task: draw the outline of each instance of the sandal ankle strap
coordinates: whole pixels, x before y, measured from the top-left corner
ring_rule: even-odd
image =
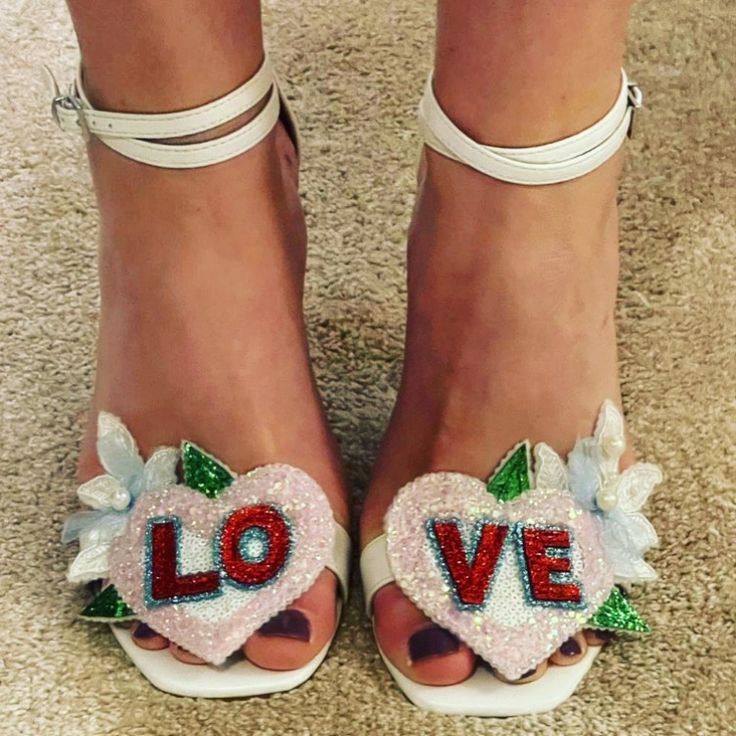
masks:
[[[511,183],[526,185],[539,185],[559,183],[580,177],[599,167],[616,153],[632,130],[633,111],[643,106],[641,90],[630,81],[622,68],[620,90],[614,105],[607,114],[592,126],[572,136],[544,145],[519,148],[499,147],[478,143],[460,130],[442,109],[434,93],[432,76],[428,81],[418,111],[420,127],[426,144],[439,153],[466,165],[488,176]]]
[[[52,72],[46,69],[54,96],[51,105],[52,116],[61,130],[82,135],[86,140],[93,136],[125,157],[150,165],[165,168],[194,168],[208,166],[230,159],[251,149],[267,136],[278,121],[282,102],[277,82],[268,58],[264,57],[262,65],[253,77],[236,89],[222,97],[204,105],[182,111],[163,113],[122,113],[96,109],[89,100],[83,87],[81,65],[75,83],[71,85],[67,94],[61,93]],[[206,132],[235,119],[262,101],[267,95],[269,99],[263,109],[251,120],[233,132],[212,140],[196,143],[170,143],[156,142]]]

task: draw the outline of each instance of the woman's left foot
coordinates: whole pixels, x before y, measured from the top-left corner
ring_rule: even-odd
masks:
[[[421,474],[443,469],[486,479],[500,460],[519,440],[544,441],[560,453],[569,453],[578,437],[590,435],[603,400],[620,398],[614,316],[618,268],[618,231],[616,190],[620,161],[618,156],[585,177],[556,186],[528,187],[499,182],[427,149],[422,162],[418,200],[409,237],[408,264],[409,299],[404,370],[396,404],[375,469],[361,523],[363,546],[383,532],[383,517],[398,489]],[[386,655],[401,672],[415,681],[437,685],[456,684],[473,674],[476,660],[474,653],[451,634],[431,623],[392,583],[378,591],[373,604],[377,639]],[[549,660],[554,665],[571,665],[582,659],[588,645],[605,643],[595,632],[581,632],[561,645]],[[530,682],[543,676],[547,662],[518,681]],[[628,465],[634,460],[629,448],[621,464]]]

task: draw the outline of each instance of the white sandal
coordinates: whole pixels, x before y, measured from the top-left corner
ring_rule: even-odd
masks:
[[[330,569],[336,576],[342,601],[348,596],[350,541],[347,531],[335,521],[326,495],[316,482],[300,469],[281,464],[266,465],[239,476],[192,443],[157,450],[144,462],[129,432],[118,418],[102,412],[98,419],[97,453],[106,473],[83,484],[77,494],[92,510],[75,514],[65,525],[64,540],[79,542],[80,552],[69,568],[68,579],[76,584],[105,579],[103,589],[81,614],[87,620],[109,623],[118,642],[145,677],[159,689],[178,695],[201,697],[242,697],[290,690],[306,681],[325,659],[329,643],[304,667],[290,671],[267,671],[245,660],[241,648],[247,638],[311,587],[322,570]],[[94,109],[85,95],[80,74],[67,94],[60,94],[53,76],[49,74],[54,94],[52,113],[62,130],[95,137],[122,155],[148,165],[167,168],[196,168],[224,162],[251,149],[268,135],[282,115],[296,142],[296,131],[267,59],[252,79],[226,96],[198,108],[162,114],[118,113]],[[210,664],[197,667],[177,661],[168,650],[152,651],[137,647],[123,621],[138,620]],[[234,119],[266,100],[257,116],[233,132],[207,142],[176,144],[157,142],[205,132]]]
[[[570,697],[589,669],[600,647],[590,647],[579,663],[565,667],[551,665],[540,679],[524,685],[508,684],[493,675],[494,670],[508,680],[517,679],[547,659],[564,641],[584,627],[635,634],[648,632],[647,626],[617,585],[655,579],[655,572],[641,557],[657,540],[653,527],[639,511],[654,486],[663,478],[658,467],[640,462],[620,473],[619,460],[625,448],[624,421],[613,402],[604,402],[593,436],[580,440],[565,462],[547,445],[521,442],[509,453],[488,482],[458,473],[438,472],[422,476],[400,489],[385,517],[383,534],[368,544],[361,554],[361,572],[368,615],[376,592],[393,581],[436,624],[452,632],[491,667],[479,666],[468,680],[452,686],[427,686],[408,679],[380,652],[389,671],[404,694],[418,707],[446,715],[509,716],[549,711]],[[434,150],[493,178],[522,185],[552,184],[580,177],[600,166],[618,151],[631,128],[633,110],[641,106],[641,94],[622,71],[621,89],[613,108],[593,126],[564,140],[528,148],[501,148],[479,144],[459,130],[441,109],[429,81],[418,110],[425,143]]]

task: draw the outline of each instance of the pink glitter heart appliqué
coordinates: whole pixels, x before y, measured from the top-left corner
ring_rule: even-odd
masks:
[[[328,499],[315,481],[302,471],[290,466],[275,464],[261,467],[238,478],[215,500],[185,486],[144,493],[137,501],[124,532],[114,541],[110,554],[110,580],[139,619],[166,637],[210,663],[220,664],[262,625],[309,589],[330,559],[334,538],[334,522]],[[225,536],[228,520],[238,522],[240,510],[252,507],[275,509],[281,520],[277,530],[288,535],[288,554],[281,555],[279,573],[262,585],[241,585],[222,570],[227,568]],[[183,597],[171,602],[152,599],[151,562],[152,553],[151,527],[166,521],[175,534],[176,566],[170,577],[176,582],[203,572],[201,584],[217,590],[206,595]],[[238,536],[229,551],[243,570],[243,557],[251,553],[237,545],[251,544],[254,559],[268,554],[269,540],[263,529],[255,528],[251,537]]]
[[[394,576],[403,592],[434,622],[452,632],[505,677],[516,680],[553,653],[560,644],[577,632],[605,601],[615,582],[600,542],[600,524],[594,515],[578,506],[566,490],[532,489],[510,502],[499,502],[479,479],[457,473],[442,472],[424,475],[401,488],[386,516],[388,554]],[[540,574],[524,561],[535,535],[569,539],[569,573]],[[553,591],[579,590],[579,601],[562,603],[535,598],[545,594],[544,582]],[[538,552],[536,562],[549,563],[555,551]],[[487,558],[474,566],[473,553],[482,549]],[[455,579],[464,581],[461,591]]]

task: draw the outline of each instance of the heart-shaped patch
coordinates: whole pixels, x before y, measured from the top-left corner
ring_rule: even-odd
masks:
[[[334,535],[334,523],[329,502],[319,485],[302,471],[287,465],[275,464],[261,467],[235,479],[214,498],[182,485],[144,493],[135,504],[123,533],[114,540],[110,553],[110,580],[139,619],[166,637],[210,663],[220,664],[254,632],[308,589],[331,558]]]
[[[519,489],[511,500],[503,501],[488,491],[487,483],[460,473],[440,472],[425,475],[401,488],[386,516],[388,554],[392,571],[403,592],[433,621],[453,633],[506,678],[516,679],[539,664],[585,624],[607,598],[615,582],[600,541],[600,522],[594,515],[578,506],[568,491],[551,488]]]

